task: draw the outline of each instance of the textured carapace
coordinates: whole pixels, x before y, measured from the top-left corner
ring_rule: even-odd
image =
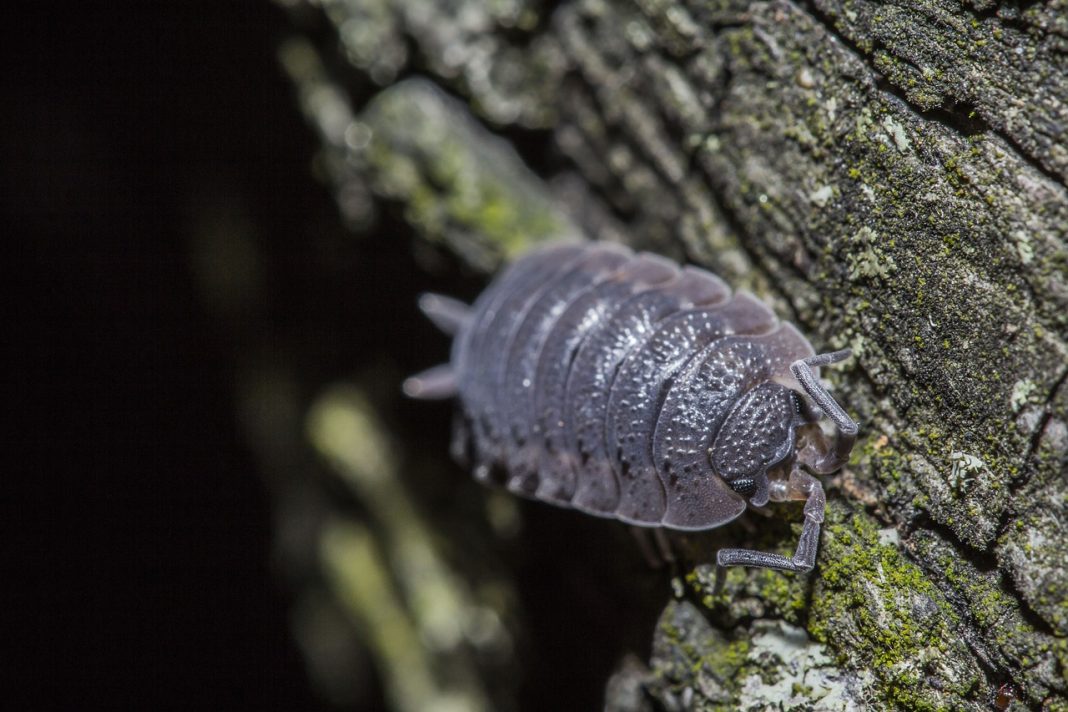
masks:
[[[830,473],[847,461],[858,427],[819,383],[817,367],[846,359],[848,351],[819,355],[791,324],[780,322],[766,306],[746,293],[734,293],[711,273],[605,243],[559,243],[538,249],[514,263],[488,287],[471,308],[441,295],[425,295],[419,305],[438,326],[454,336],[451,362],[407,380],[404,390],[415,398],[459,397],[461,408],[454,454],[471,462],[479,480],[499,476],[510,490],[522,495],[636,525],[695,530],[717,527],[737,517],[747,506],[794,499],[805,500],[805,525],[795,557],[728,548],[717,553],[720,566],[744,565],[806,571],[813,565],[824,506],[823,486],[810,473]],[[836,433],[828,437],[817,422],[826,413],[834,423]]]

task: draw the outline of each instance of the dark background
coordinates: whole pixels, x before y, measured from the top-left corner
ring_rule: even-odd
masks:
[[[10,421],[5,431],[3,576],[1,586],[4,703],[14,709],[88,709],[95,703],[114,709],[317,709],[299,653],[287,630],[287,595],[270,568],[270,516],[267,496],[235,427],[232,344],[198,296],[190,268],[190,232],[200,195],[239,201],[269,243],[306,231],[310,216],[333,215],[329,194],[308,177],[315,139],[303,124],[274,55],[285,32],[285,15],[268,2],[158,2],[140,0],[70,6],[26,1],[7,5],[0,49],[4,87],[0,115],[0,202],[3,214],[3,394]]]

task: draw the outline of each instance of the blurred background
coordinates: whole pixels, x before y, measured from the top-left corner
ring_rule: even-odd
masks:
[[[415,295],[429,289],[471,299],[486,280],[444,250],[418,241],[398,216],[375,209],[357,187],[341,212],[325,181],[316,134],[305,123],[278,57],[293,21],[270,2],[88,3],[71,15],[41,3],[19,3],[4,25],[0,192],[4,221],[4,392],[10,415],[5,434],[3,624],[5,702],[19,709],[79,709],[97,705],[154,709],[587,709],[600,706],[605,678],[631,653],[646,658],[649,632],[667,595],[667,577],[651,574],[624,530],[546,507],[531,507],[477,486],[448,459],[450,406],[403,402],[397,388],[403,376],[445,359],[449,344],[414,312]],[[313,23],[304,31],[329,43],[331,28]],[[546,138],[534,132],[514,139],[541,150]],[[632,579],[636,584],[621,592],[607,582]],[[351,96],[358,102],[367,88],[354,83]]]

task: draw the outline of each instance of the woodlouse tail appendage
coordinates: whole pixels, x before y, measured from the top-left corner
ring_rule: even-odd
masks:
[[[456,299],[442,295],[431,293],[424,293],[419,297],[418,306],[432,323],[448,336],[455,336],[470,316],[470,307]]]
[[[819,382],[818,368],[847,359],[848,350],[818,355],[806,338],[750,294],[733,292],[713,274],[609,243],[558,243],[535,250],[508,266],[470,307],[443,296],[425,295],[419,305],[429,318],[453,339],[450,363],[409,378],[403,386],[408,395],[423,399],[459,397],[452,454],[470,465],[477,480],[497,483],[522,496],[643,527],[696,531],[722,526],[750,507],[763,507],[766,503],[804,500],[805,523],[793,557],[740,549],[722,549],[716,558],[721,567],[740,565],[806,572],[814,566],[826,498],[816,475],[830,473],[845,464],[857,436],[857,425]],[[836,426],[833,436],[819,425],[824,415]]]
[[[403,390],[406,395],[413,398],[428,400],[435,400],[453,398],[457,393],[457,384],[454,370],[450,364],[442,364],[405,379]],[[419,307],[432,323],[448,336],[455,336],[469,317],[470,307],[457,300],[439,294],[425,293],[419,298]]]

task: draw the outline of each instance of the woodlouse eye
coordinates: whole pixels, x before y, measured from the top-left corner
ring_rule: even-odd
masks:
[[[740,495],[747,496],[755,492],[757,488],[757,483],[755,478],[740,478],[728,482],[729,487],[734,491]]]

